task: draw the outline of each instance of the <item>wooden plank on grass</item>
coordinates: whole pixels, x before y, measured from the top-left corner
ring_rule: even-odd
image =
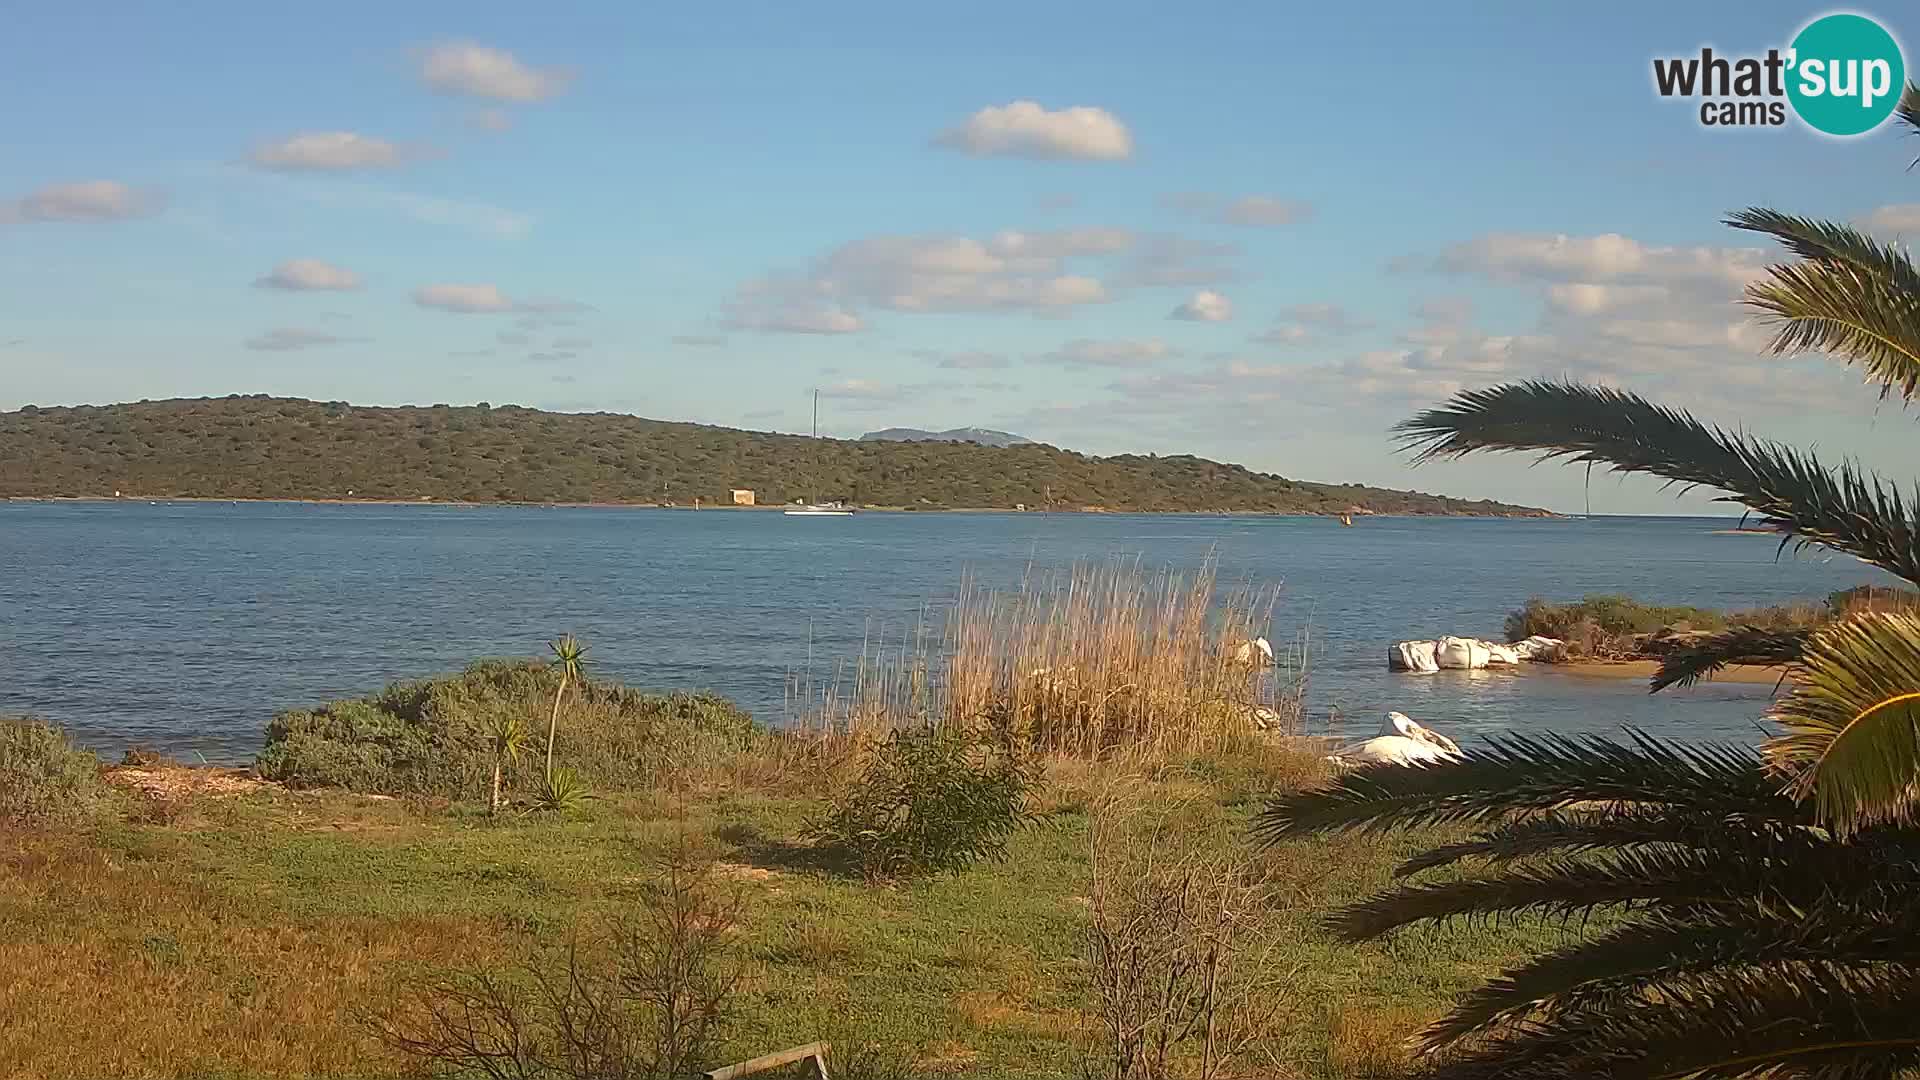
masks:
[[[812,1058],[820,1080],[828,1080],[825,1058],[829,1048],[827,1043],[816,1042],[761,1056],[748,1061],[711,1070],[703,1074],[706,1080],[733,1080]]]

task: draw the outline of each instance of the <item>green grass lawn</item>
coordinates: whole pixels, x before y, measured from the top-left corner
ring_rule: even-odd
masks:
[[[714,874],[745,903],[736,949],[748,968],[723,1054],[730,1061],[816,1039],[920,1061],[919,1073],[1013,1078],[1078,1076],[1095,1026],[1087,950],[1090,814],[1083,799],[1055,792],[1039,823],[1017,836],[1006,862],[930,880],[878,885],[811,867],[796,845],[817,800],[717,789],[684,798],[612,796],[575,819],[519,818],[497,825],[467,806],[270,788],[227,798],[200,797],[166,823],[127,819],[83,831],[0,831],[0,1077],[396,1077],[409,1065],[372,1035],[360,1018],[394,1001],[406,977],[439,969],[491,967],[554,955],[601,919],[635,904],[659,857],[684,834],[716,860]],[[1150,814],[1174,815],[1182,849],[1252,857],[1271,898],[1263,925],[1274,982],[1274,1023],[1243,1065],[1243,1074],[1277,1077],[1393,1076],[1398,1070],[1398,1041],[1509,959],[1558,939],[1561,929],[1532,924],[1408,932],[1378,943],[1344,945],[1318,927],[1327,909],[1386,884],[1393,863],[1432,840],[1430,835],[1331,838],[1253,853],[1243,830],[1255,808],[1247,777],[1227,769],[1172,770],[1138,789]]]

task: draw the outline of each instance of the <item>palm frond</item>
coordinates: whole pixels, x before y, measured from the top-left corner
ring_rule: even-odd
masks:
[[[1800,659],[1810,630],[1772,630],[1749,626],[1739,626],[1695,640],[1664,655],[1650,685],[1652,693],[1674,686],[1686,687],[1713,675],[1729,664],[1786,666]]]
[[[1815,962],[1778,964],[1707,972],[1663,986],[1658,996],[1633,997],[1542,1021],[1514,1023],[1422,1073],[1431,1080],[1535,1080],[1603,1076],[1619,1080],[1682,1080],[1686,1078],[1803,1077],[1843,1080],[1896,1077],[1920,1062],[1920,970],[1905,964],[1839,964]]]
[[[1433,883],[1395,886],[1334,912],[1327,925],[1346,941],[1365,940],[1416,922],[1485,921],[1526,913],[1565,918],[1620,906],[1679,913],[1761,904],[1785,911],[1804,912],[1823,904],[1843,903],[1863,909],[1884,909],[1901,902],[1901,891],[1920,886],[1920,864],[1909,849],[1836,843],[1814,830],[1729,830],[1701,848],[1670,846],[1622,847],[1579,856],[1555,856],[1504,868],[1499,873]]]
[[[1734,228],[1772,236],[1801,259],[1818,262],[1839,263],[1857,270],[1865,276],[1892,281],[1906,288],[1920,287],[1920,275],[1904,250],[1900,246],[1883,243],[1851,225],[1784,213],[1771,209],[1754,207],[1732,213],[1722,222]]]
[[[1550,853],[1564,855],[1656,844],[1707,849],[1722,841],[1730,830],[1777,832],[1782,829],[1807,828],[1806,824],[1709,812],[1633,805],[1625,808],[1556,811],[1500,822],[1494,827],[1465,840],[1436,847],[1404,860],[1394,871],[1395,877],[1405,877],[1470,859],[1482,859],[1491,867]]]
[[[1909,81],[1897,110],[1898,117],[1911,129],[1910,134],[1920,134],[1920,85]]]
[[[1746,505],[1767,526],[1786,535],[1783,543],[1819,544],[1847,552],[1910,581],[1920,582],[1920,530],[1898,489],[1849,464],[1833,470],[1791,448],[1707,426],[1683,411],[1659,407],[1632,393],[1609,388],[1529,380],[1460,394],[1442,407],[1423,412],[1397,426],[1405,447],[1417,451],[1417,460],[1458,457],[1477,451],[1540,451],[1543,458],[1602,463],[1619,472],[1651,474],[1676,484],[1709,487],[1725,493],[1719,500]]]
[[[1492,820],[1533,811],[1555,810],[1587,802],[1653,803],[1709,808],[1713,813],[1792,821],[1811,818],[1779,790],[1779,783],[1755,752],[1741,747],[1674,745],[1631,733],[1629,743],[1596,736],[1499,734],[1465,750],[1455,762],[1426,768],[1383,765],[1353,771],[1322,788],[1283,795],[1271,801],[1256,818],[1252,831],[1257,840],[1270,844],[1292,836],[1359,829],[1371,831],[1445,823]]]
[[[1821,818],[1842,832],[1851,832],[1861,824],[1905,819],[1913,809],[1920,780],[1920,618],[1904,612],[1862,614],[1820,629],[1807,640],[1803,657],[1794,670],[1794,688],[1768,715],[1788,730],[1763,746],[1769,759],[1792,774],[1792,795],[1812,798]]]
[[[1902,963],[1920,966],[1920,915],[1907,910],[1887,917],[1836,904],[1789,916],[1757,905],[1718,912],[1712,920],[1679,919],[1657,914],[1614,929],[1598,937],[1547,953],[1506,971],[1460,999],[1453,1011],[1424,1030],[1419,1037],[1427,1050],[1436,1049],[1499,1024],[1606,1006],[1688,976],[1721,968],[1787,963]]]
[[[1851,226],[1753,208],[1732,214],[1726,224],[1775,237],[1804,261],[1769,268],[1767,279],[1747,286],[1748,304],[1766,314],[1778,327],[1769,346],[1777,355],[1821,350],[1861,364],[1871,381],[1880,383],[1883,398],[1896,392],[1909,401],[1920,387],[1920,273],[1900,245],[1879,242]]]

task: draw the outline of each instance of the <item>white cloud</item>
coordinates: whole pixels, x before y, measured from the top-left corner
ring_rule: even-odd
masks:
[[[1228,204],[1221,212],[1222,220],[1230,224],[1252,226],[1275,226],[1289,224],[1303,220],[1311,215],[1311,205],[1300,201],[1281,199],[1276,197],[1255,195],[1239,198]]]
[[[1866,216],[1864,223],[1871,231],[1901,236],[1910,236],[1920,232],[1920,203],[1888,204],[1879,207]]]
[[[978,351],[917,350],[912,354],[917,358],[933,363],[942,368],[956,370],[985,370],[1005,368],[1011,363],[1005,354]]]
[[[1259,343],[1288,346],[1301,344],[1311,339],[1312,334],[1306,327],[1291,323],[1281,323],[1255,336],[1252,340]]]
[[[1476,273],[1497,279],[1538,279],[1551,281],[1604,283],[1621,281],[1657,284],[1695,283],[1703,287],[1736,290],[1762,275],[1767,262],[1761,249],[1663,246],[1646,245],[1623,235],[1572,236],[1565,234],[1491,233],[1446,250],[1434,264],[1436,269],[1449,272]]]
[[[163,202],[157,194],[136,189],[118,181],[92,180],[47,186],[10,202],[0,203],[0,222],[78,222],[93,223],[123,220],[147,215],[159,209]]]
[[[394,214],[425,224],[448,227],[506,238],[518,237],[530,231],[534,222],[529,215],[484,202],[423,195],[332,179],[322,182],[284,174],[262,175],[262,182],[275,185],[302,201],[327,206]]]
[[[721,322],[729,328],[769,333],[789,333],[827,335],[856,333],[864,329],[864,323],[858,316],[842,307],[821,283],[792,278],[770,277],[750,282],[740,287],[727,304]]]
[[[1609,285],[1590,282],[1563,282],[1548,286],[1547,297],[1549,304],[1556,309],[1578,315],[1592,315],[1620,309],[1627,306],[1659,303],[1670,296],[1669,290],[1662,286]]]
[[[594,343],[591,339],[579,337],[556,338],[552,343],[551,347],[556,350],[562,350],[577,353],[590,349]]]
[[[426,155],[429,151],[422,147],[406,146],[375,137],[343,131],[301,133],[279,141],[259,144],[250,152],[249,161],[258,167],[280,171],[340,171],[395,168]]]
[[[692,334],[688,335],[675,335],[670,339],[673,344],[692,347],[719,347],[727,344],[727,339],[723,336],[717,335]]]
[[[1051,111],[1032,101],[1016,101],[1006,105],[982,108],[960,125],[937,136],[936,144],[976,156],[1008,156],[1040,159],[1125,160],[1133,154],[1133,138],[1124,123],[1102,108],[1080,106]]]
[[[551,313],[591,311],[592,307],[575,301],[545,298],[515,301],[494,284],[440,283],[415,288],[411,296],[417,306],[459,313],[534,313],[517,320],[517,325],[531,329],[552,325],[566,325],[574,321]]]
[[[414,289],[412,300],[419,306],[460,313],[496,313],[516,310],[514,303],[496,286],[491,284],[433,284]]]
[[[317,259],[303,258],[282,262],[269,273],[255,280],[253,284],[257,287],[294,291],[351,291],[361,287],[361,279],[355,272]]]
[[[1257,194],[1234,197],[1208,192],[1177,192],[1161,196],[1160,204],[1188,215],[1226,225],[1271,227],[1295,223],[1310,217],[1313,211],[1311,204],[1278,196]]]
[[[1233,308],[1231,301],[1222,294],[1209,290],[1202,290],[1195,293],[1190,300],[1174,308],[1168,317],[1178,320],[1212,322],[1223,322],[1232,318]]]
[[[503,331],[496,334],[496,341],[500,344],[514,346],[524,346],[530,344],[531,338],[527,333],[515,331]]]
[[[312,347],[355,342],[363,339],[345,337],[321,331],[299,328],[278,328],[248,339],[244,343],[247,348],[256,351],[291,351]]]
[[[1282,316],[1304,326],[1311,326],[1333,334],[1353,332],[1372,328],[1373,323],[1355,317],[1339,304],[1318,302],[1291,305],[1280,310]]]
[[[1071,341],[1039,358],[1049,362],[1078,367],[1134,368],[1148,366],[1180,354],[1160,339],[1134,340],[1097,340],[1084,338]]]
[[[821,388],[822,396],[831,398],[861,400],[896,401],[906,396],[907,387],[864,378],[848,378]]]
[[[1113,277],[1117,284],[1129,286],[1192,286],[1215,285],[1237,280],[1241,273],[1229,260],[1241,254],[1239,246],[1231,243],[1204,241],[1173,234],[1152,234],[1139,238],[1132,255]]]
[[[956,235],[880,235],[853,241],[823,256],[805,273],[768,275],[742,284],[724,307],[725,325],[748,329],[819,333],[851,333],[864,327],[861,309],[881,309],[907,313],[1029,311],[1043,315],[1108,300],[1107,287],[1098,279],[1068,266],[1074,260],[1111,258],[1132,246],[1134,236],[1125,230],[1090,228],[1048,231],[1004,231],[983,239]]]
[[[494,100],[521,103],[541,101],[560,93],[571,79],[571,73],[558,68],[538,69],[525,65],[509,52],[468,41],[452,41],[436,44],[420,54],[419,76],[429,86],[440,91]]]

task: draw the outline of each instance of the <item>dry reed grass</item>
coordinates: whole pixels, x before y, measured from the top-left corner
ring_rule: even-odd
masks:
[[[1124,752],[1164,757],[1211,752],[1244,744],[1258,730],[1294,734],[1303,724],[1304,640],[1271,665],[1248,643],[1268,635],[1280,589],[1249,582],[1222,588],[1211,560],[1192,573],[1145,570],[1135,561],[1076,565],[1054,574],[1029,574],[1014,591],[982,589],[969,575],[945,609],[937,638],[924,615],[917,626],[890,645],[878,637],[869,640],[851,666],[841,666],[824,686],[797,677],[788,685],[791,727],[825,738],[850,735],[858,742],[906,724],[971,727],[1004,710],[1016,729],[1041,753],[1099,760]]]

